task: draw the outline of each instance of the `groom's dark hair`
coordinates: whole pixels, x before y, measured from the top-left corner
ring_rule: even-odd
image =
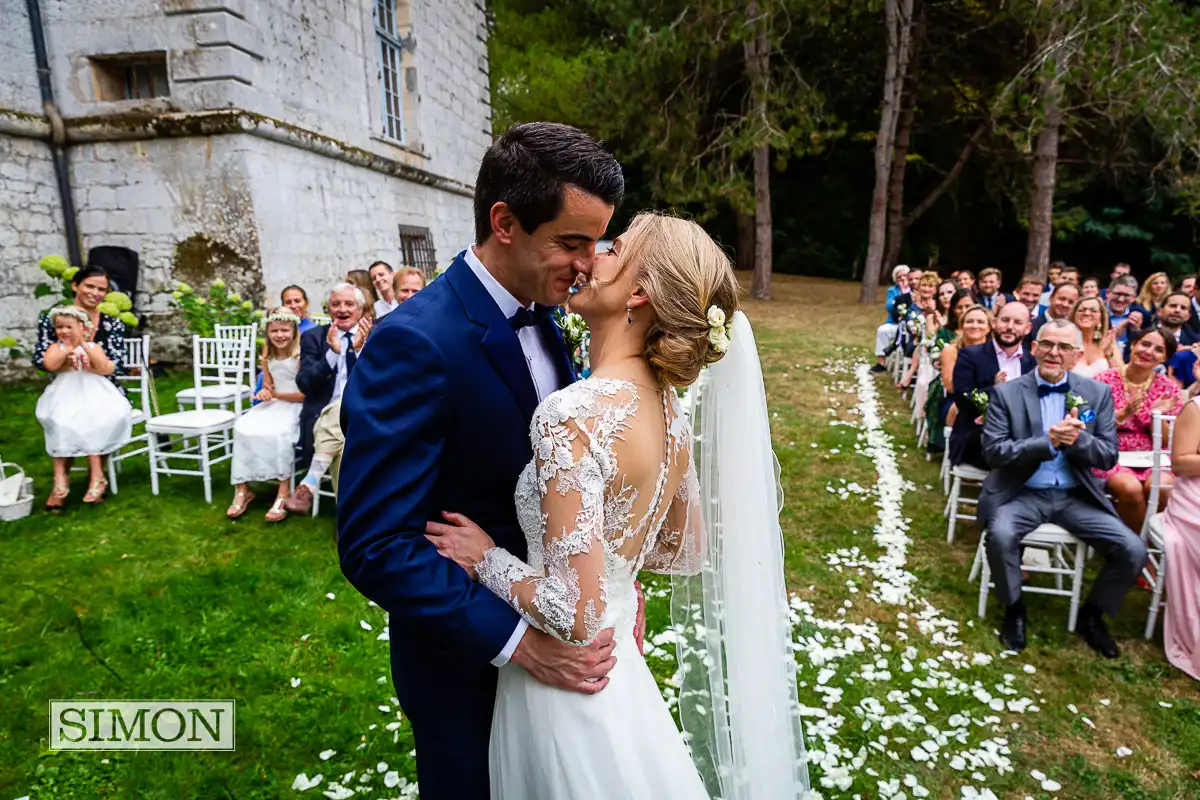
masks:
[[[623,197],[624,183],[620,164],[598,141],[577,128],[559,123],[536,122],[515,125],[493,142],[484,155],[476,181],[474,198],[476,242],[481,244],[491,236],[490,210],[497,202],[504,202],[511,210],[524,231],[531,233],[561,213],[565,185],[573,185],[615,207]]]

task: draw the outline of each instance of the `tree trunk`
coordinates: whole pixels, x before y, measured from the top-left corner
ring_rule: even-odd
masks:
[[[737,226],[737,247],[735,269],[740,270],[753,270],[755,266],[755,215],[738,209],[734,209]]]
[[[924,32],[924,15],[922,7],[917,24],[917,31],[912,44],[912,54],[904,80],[901,95],[901,111],[896,133],[889,183],[889,198],[887,216],[886,251],[881,267],[880,282],[885,281],[889,270],[895,267],[899,259],[905,231],[903,208],[906,167],[912,126],[916,111],[916,89],[919,76],[919,54]]]
[[[769,27],[768,12],[760,12],[758,0],[747,0],[747,21],[754,29],[754,35],[748,38],[744,45],[745,68],[751,87],[753,111],[761,142],[753,151],[755,200],[754,229],[754,273],[750,295],[757,299],[770,301],[772,292],[772,220],[770,200],[770,146],[766,139],[770,129],[768,120],[767,87],[769,61]]]
[[[1053,228],[1053,212],[1056,181],[1056,171],[1063,112],[1061,108],[1062,85],[1060,77],[1064,68],[1065,51],[1060,43],[1058,49],[1050,62],[1050,71],[1043,77],[1040,89],[1044,123],[1037,136],[1032,174],[1033,189],[1029,211],[1029,226],[1025,272],[1045,280],[1050,259]],[[1059,26],[1057,17],[1051,24],[1048,41],[1052,43],[1057,40]]]
[[[882,109],[874,156],[876,178],[872,198],[868,248],[860,296],[860,303],[875,303],[885,248],[888,196],[902,82],[907,66],[912,14],[913,0],[885,0],[885,23],[887,31],[887,51]]]

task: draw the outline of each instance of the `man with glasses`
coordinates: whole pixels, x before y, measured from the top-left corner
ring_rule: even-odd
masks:
[[[1110,325],[1116,333],[1116,341],[1124,347],[1128,340],[1128,333],[1135,333],[1141,329],[1145,321],[1144,309],[1134,303],[1138,290],[1137,279],[1127,274],[1116,277],[1109,287],[1107,296]]]
[[[986,532],[985,550],[998,597],[1006,609],[1000,636],[1003,646],[1019,652],[1026,645],[1026,612],[1022,597],[1021,541],[1043,523],[1059,525],[1105,556],[1105,563],[1077,617],[1076,631],[1092,649],[1110,659],[1120,654],[1102,618],[1115,616],[1146,561],[1147,551],[1142,541],[1121,522],[1092,469],[1110,469],[1117,464],[1118,448],[1112,397],[1107,385],[1069,373],[1083,348],[1080,329],[1067,320],[1055,319],[1042,327],[1035,344],[1036,370],[995,387],[988,405],[982,438],[984,455],[991,468],[979,497],[979,523]]]

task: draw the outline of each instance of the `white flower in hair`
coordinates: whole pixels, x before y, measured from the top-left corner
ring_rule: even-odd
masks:
[[[714,305],[709,308],[707,314],[707,320],[710,326],[708,336],[710,347],[717,353],[724,354],[729,348],[732,323],[727,323],[727,319],[723,310]]]
[[[724,327],[726,322],[726,316],[723,310],[714,305],[709,308],[707,314],[707,320],[711,328]]]
[[[288,311],[281,311],[269,315],[263,318],[261,325],[265,331],[268,325],[274,322],[281,322],[299,325],[301,320],[298,316]]]

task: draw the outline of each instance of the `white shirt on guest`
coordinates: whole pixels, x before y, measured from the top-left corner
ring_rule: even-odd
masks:
[[[517,334],[535,389],[538,401],[542,401],[557,388],[557,376],[553,362],[541,339],[540,333],[535,326],[527,326],[520,329]],[[510,318],[520,310],[521,304],[485,267],[475,252],[473,246],[467,248],[464,254],[465,261],[490,295],[506,318]],[[522,618],[518,622],[504,648],[491,662],[496,667],[505,666],[530,625]]]
[[[381,319],[397,307],[400,303],[396,302],[391,303],[381,298],[374,302],[374,310],[376,321]]]
[[[1021,377],[1022,373],[1021,368],[1021,362],[1023,354],[1023,346],[1018,346],[1010,357],[995,341],[993,341],[999,366],[1001,372],[1005,373],[1007,381],[1011,381]]]
[[[330,403],[339,400],[343,393],[348,380],[348,375],[346,363],[346,353],[352,346],[355,329],[345,333],[338,328],[337,333],[340,345],[340,352],[335,353],[331,347],[326,353],[326,362],[336,374],[334,388]]]

